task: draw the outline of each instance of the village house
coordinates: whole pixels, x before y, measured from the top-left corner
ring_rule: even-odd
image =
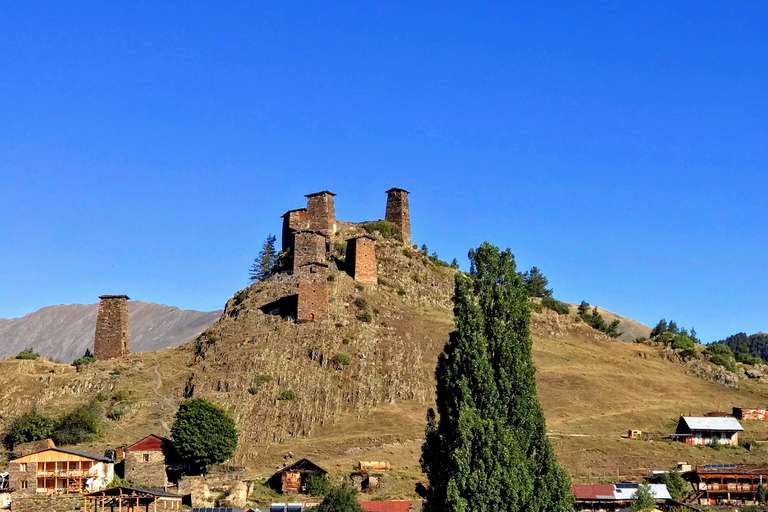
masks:
[[[681,416],[677,425],[675,436],[680,441],[693,445],[700,445],[716,443],[734,445],[738,445],[739,432],[743,431],[742,427],[736,419],[731,417],[683,417]]]
[[[318,476],[327,475],[326,471],[305,458],[295,463],[280,470],[271,477],[268,483],[272,487],[279,492],[284,494],[289,493],[305,493],[307,480],[311,476]]]
[[[628,511],[630,503],[637,491],[639,484],[635,482],[622,482],[613,484],[581,484],[572,486],[572,492],[575,497],[574,512],[611,512]],[[651,494],[655,497],[658,510],[669,510],[681,504],[673,500],[665,484],[651,484]]]
[[[152,434],[124,449],[125,458],[124,463],[124,477],[133,484],[140,486],[155,487],[164,487],[167,483],[178,481],[185,466],[176,460],[173,442],[169,439]]]
[[[103,489],[114,477],[114,462],[108,458],[80,451],[57,448],[50,448],[11,460],[8,467],[10,487],[16,490],[14,495],[53,494],[83,494]]]
[[[733,407],[733,415],[736,419],[741,420],[759,420],[764,421],[768,418],[768,414],[765,408],[741,408]]]
[[[696,475],[694,485],[696,492],[695,498],[701,504],[711,505],[724,504],[735,504],[750,505],[757,504],[757,491],[760,484],[768,485],[768,465],[762,464],[710,464],[696,466]]]

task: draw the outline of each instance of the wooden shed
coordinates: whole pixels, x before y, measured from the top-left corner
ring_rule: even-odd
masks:
[[[764,421],[768,419],[768,411],[764,408],[741,408],[733,407],[733,415],[736,419],[743,420],[760,420]]]
[[[305,458],[295,463],[280,470],[270,480],[280,493],[301,493],[306,492],[306,487],[307,479],[311,476],[327,475],[327,471]]]

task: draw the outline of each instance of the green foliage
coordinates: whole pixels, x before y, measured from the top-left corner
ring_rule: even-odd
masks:
[[[120,370],[116,370],[114,371],[109,373],[109,375],[114,376],[120,376],[122,372]]]
[[[546,296],[541,299],[541,305],[556,312],[559,315],[565,315],[569,314],[570,310],[568,304],[562,302],[555,299],[551,297]]]
[[[234,422],[222,408],[202,398],[193,398],[181,404],[172,427],[171,432],[177,453],[184,461],[204,468],[209,465],[221,463],[231,457],[237,445],[239,435]]]
[[[296,394],[291,390],[289,389],[284,391],[279,395],[278,400],[283,401],[292,401],[296,399]]]
[[[13,419],[7,429],[3,442],[5,446],[8,450],[12,450],[16,445],[23,443],[50,438],[56,423],[54,419],[34,409],[31,411],[23,414]]]
[[[402,240],[401,234],[395,225],[387,221],[381,220],[382,221],[366,222],[360,226],[368,233],[371,234],[378,232],[385,239],[393,239]]]
[[[732,372],[735,372],[735,359],[732,351],[725,343],[713,343],[706,346],[704,353],[712,363],[723,367]]]
[[[131,482],[126,479],[118,477],[119,476],[114,476],[108,487],[112,488],[115,487],[127,487],[131,486]]]
[[[759,503],[764,504],[766,500],[766,490],[762,483],[761,482],[758,486],[757,491],[757,499]]]
[[[745,362],[744,359],[750,357],[763,359],[763,361],[768,360],[768,334],[761,333],[748,336],[742,332],[729,337],[719,342],[728,346],[735,354],[736,360],[740,362]],[[753,363],[745,363],[748,364],[755,364]]]
[[[319,496],[324,496],[330,492],[333,487],[332,483],[327,475],[323,474],[324,475],[311,475],[307,478],[306,487],[307,492],[312,496],[318,497]]]
[[[678,334],[673,337],[671,345],[673,349],[687,350],[694,349],[695,343],[688,335],[684,334]]]
[[[261,281],[272,275],[272,271],[277,259],[275,247],[276,237],[270,233],[263,243],[261,250],[255,259],[249,271],[249,278],[253,281]]]
[[[347,247],[347,242],[343,241],[337,241],[333,243],[334,249],[334,256],[340,259],[345,259],[346,255]]]
[[[551,297],[553,292],[552,289],[547,289],[548,280],[535,265],[530,271],[524,272],[522,276],[524,285],[527,291],[529,297]]]
[[[113,397],[115,401],[120,402],[121,402],[125,401],[129,399],[129,392],[125,390],[120,390],[115,393]]]
[[[515,512],[529,511],[572,512],[573,508],[570,484],[567,475],[558,464],[547,437],[544,416],[536,395],[535,370],[531,357],[528,294],[510,251],[502,251],[486,242],[480,248],[470,251],[470,274],[456,273],[455,279],[454,311],[455,329],[438,360],[436,371],[436,411],[429,408],[420,464],[430,480],[423,511],[432,512],[479,510]]]
[[[400,296],[405,296],[406,294],[405,290],[402,288],[398,288],[397,293]]]
[[[97,358],[93,357],[84,356],[82,357],[74,360],[72,364],[73,366],[77,367],[94,363],[97,361]]]
[[[389,284],[388,280],[380,276],[378,277],[377,278],[377,284],[381,286],[388,286]]]
[[[355,299],[354,304],[357,308],[361,310],[365,310],[366,309],[368,304],[367,303],[366,299],[362,297],[359,297]]]
[[[351,358],[349,354],[343,353],[337,353],[333,358],[333,362],[344,366],[349,365],[351,362]]]
[[[678,501],[682,501],[689,493],[689,485],[683,478],[679,469],[676,467],[664,473],[663,481],[667,486],[667,488],[672,498]]]
[[[105,392],[101,391],[95,396],[95,400],[99,402],[103,402],[109,399],[110,398],[108,394]]]
[[[532,300],[529,302],[529,306],[532,312],[533,311],[534,311],[538,313],[541,313],[544,309],[541,303]]]
[[[457,270],[460,268],[459,265],[459,264],[456,258],[454,258],[451,263],[450,266],[452,268]]]
[[[650,338],[654,340],[669,343],[675,339],[677,335],[682,335],[690,339],[695,344],[699,344],[700,340],[696,336],[696,332],[694,328],[691,329],[690,333],[684,328],[679,328],[674,320],[672,320],[668,323],[663,317],[656,326],[651,330]],[[693,347],[684,347],[688,349]],[[687,346],[687,341],[685,343]]]
[[[607,324],[595,306],[590,313],[589,309],[589,305],[586,301],[582,301],[578,308],[579,317],[587,324],[593,328],[604,333],[610,337],[617,338],[624,333],[618,331],[620,324],[620,320],[616,319],[611,322],[611,324]]]
[[[341,486],[332,488],[325,496],[323,500],[314,510],[317,512],[364,512],[364,510],[357,500],[357,491],[352,487],[346,484],[342,484]]]
[[[58,421],[54,431],[51,436],[57,446],[70,445],[74,445],[97,439],[101,436],[102,430],[102,420],[100,414],[100,407],[98,401],[93,401],[74,410],[63,417]]]
[[[233,300],[234,298],[233,302],[235,306],[239,306],[241,304],[247,299],[248,295],[246,290],[241,290],[235,294]]]
[[[258,392],[260,388],[256,386],[252,386],[247,389],[247,391],[252,395],[256,395]]]
[[[25,360],[34,360],[40,357],[38,353],[34,352],[31,348],[27,348],[23,350],[16,356],[16,359]]]
[[[363,312],[359,312],[356,316],[356,319],[359,321],[369,323],[372,321],[372,316],[370,312],[366,311],[361,311]]]
[[[656,507],[656,501],[652,493],[650,484],[644,482],[639,484],[638,489],[630,504],[630,512],[648,512],[653,511]]]
[[[107,415],[107,418],[113,420],[119,420],[123,416],[125,412],[124,408],[122,404],[118,404],[113,407]]]

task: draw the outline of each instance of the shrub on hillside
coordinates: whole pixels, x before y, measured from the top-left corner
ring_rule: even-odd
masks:
[[[34,352],[31,348],[27,348],[23,350],[16,356],[16,359],[25,360],[34,360],[40,357],[38,353]]]
[[[362,223],[361,227],[368,233],[371,234],[377,232],[379,232],[384,239],[389,239],[393,238],[398,240],[402,240],[401,234],[395,225],[387,221],[383,220],[379,221]]]
[[[312,475],[308,477],[306,484],[306,489],[309,494],[314,497],[324,496],[330,492],[333,487],[332,483],[327,475]]]
[[[194,398],[182,403],[177,412],[171,431],[176,452],[183,461],[204,468],[209,465],[221,463],[231,457],[237,446],[239,435],[233,420],[222,408],[202,398]]]
[[[678,334],[673,337],[672,342],[672,349],[688,350],[693,349],[696,343],[687,335],[683,334]]]
[[[74,410],[63,417],[59,420],[51,436],[57,446],[66,445],[73,445],[88,441],[91,441],[99,438],[102,432],[102,421],[100,415],[100,407],[97,401],[93,401]]]
[[[723,367],[732,372],[735,372],[735,359],[733,353],[729,347],[722,343],[712,343],[705,348],[705,354],[712,363]]]
[[[358,321],[369,323],[372,321],[372,316],[370,312],[366,311],[362,311],[357,314],[356,317]]]
[[[123,416],[125,412],[124,408],[122,404],[116,404],[110,411],[107,415],[107,418],[113,420],[119,420]]]
[[[50,438],[56,423],[54,419],[34,409],[17,417],[11,421],[6,434],[4,438],[3,443],[8,450],[12,450],[17,445],[23,443]]]
[[[350,364],[351,362],[351,358],[349,354],[343,353],[339,353],[334,356],[333,361],[335,363],[338,365],[342,365],[345,366]]]
[[[120,390],[115,393],[113,399],[114,397],[115,401],[120,402],[128,400],[129,396],[129,392],[125,390]]]
[[[529,303],[530,309],[535,312],[540,313],[542,312],[544,308],[543,308],[542,304],[533,300],[530,300]]]
[[[541,300],[541,305],[556,312],[559,315],[565,315],[569,314],[570,310],[567,304],[548,296],[544,296]]]
[[[342,484],[341,486],[332,488],[325,496],[323,500],[314,510],[317,512],[364,512],[364,510],[357,500],[357,491],[352,487],[346,484]]]
[[[91,364],[97,361],[97,358],[93,357],[84,356],[82,357],[74,360],[72,364],[73,366],[78,367]]]
[[[283,401],[292,401],[296,399],[296,395],[293,391],[289,389],[284,391],[279,395],[278,400]]]
[[[359,297],[355,299],[354,303],[357,308],[361,310],[365,310],[367,307],[367,303],[366,299],[362,297]]]

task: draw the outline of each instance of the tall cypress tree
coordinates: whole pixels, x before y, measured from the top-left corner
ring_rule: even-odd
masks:
[[[470,250],[470,274],[456,274],[454,305],[455,329],[439,358],[436,370],[436,402],[439,422],[433,409],[428,410],[425,441],[422,450],[421,465],[429,479],[425,512],[518,512],[573,512],[569,479],[558,463],[546,436],[544,416],[536,395],[534,365],[531,358],[528,297],[511,253],[485,243],[476,250]]]

